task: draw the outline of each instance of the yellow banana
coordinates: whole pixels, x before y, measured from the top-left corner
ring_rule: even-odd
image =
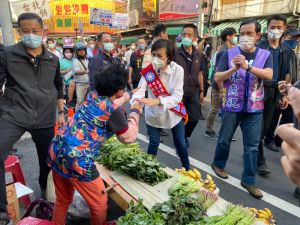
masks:
[[[207,173],[206,177],[209,182],[213,181],[212,177],[208,174]]]
[[[266,219],[267,220],[269,218],[266,214],[260,213],[258,214],[258,218]]]
[[[263,217],[268,219],[270,216],[269,215],[266,211],[262,210],[258,210],[259,214],[260,215],[261,214],[265,216]]]
[[[197,179],[197,177],[192,170],[188,170],[190,171],[187,171],[187,175],[194,179]]]
[[[194,168],[193,171],[195,174],[197,178],[197,179],[201,179],[201,174],[198,170]]]
[[[272,217],[273,216],[271,210],[267,208],[264,208],[264,211],[270,216],[268,217]]]
[[[258,210],[255,208],[248,208],[248,209],[256,214],[258,213]]]

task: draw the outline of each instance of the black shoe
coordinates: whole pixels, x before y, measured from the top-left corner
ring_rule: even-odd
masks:
[[[160,134],[163,136],[168,136],[169,135],[167,131],[168,130],[162,129],[161,130]]]
[[[209,138],[214,140],[218,140],[219,135],[214,132],[215,131],[210,131],[206,130],[204,134],[204,136],[208,137]]]
[[[6,212],[0,212],[0,225],[13,225],[13,223],[9,217]]]
[[[270,150],[275,152],[279,152],[280,150],[280,148],[275,145],[276,144],[272,142],[270,143],[265,143],[265,147],[266,147]]]
[[[200,120],[205,120],[205,118],[203,114],[201,112],[199,119]]]
[[[264,176],[270,174],[271,172],[266,164],[264,164],[260,166],[257,166],[257,173],[262,176]]]
[[[296,188],[293,194],[293,196],[299,200],[300,202],[300,188]]]

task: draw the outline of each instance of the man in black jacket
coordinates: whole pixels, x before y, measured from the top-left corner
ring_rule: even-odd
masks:
[[[189,143],[188,138],[190,137],[198,122],[200,117],[200,110],[199,103],[204,103],[204,92],[203,77],[201,65],[203,59],[198,50],[193,46],[193,42],[197,39],[198,35],[197,28],[194,24],[188,24],[183,27],[182,38],[182,46],[178,50],[175,57],[175,62],[184,68],[184,91],[183,102],[187,110],[189,118],[188,122],[185,127],[185,134],[187,147],[189,147]]]
[[[31,13],[24,13],[19,16],[18,21],[19,31],[23,41],[15,45],[6,47],[3,52],[0,59],[0,87],[6,79],[6,85],[4,94],[0,99],[0,106],[2,110],[2,114],[0,118],[0,220],[0,225],[10,224],[6,211],[7,199],[6,201],[5,170],[4,163],[10,152],[14,143],[27,131],[31,134],[33,140],[36,146],[39,161],[40,171],[39,181],[42,193],[45,193],[47,182],[47,177],[50,170],[46,163],[48,151],[48,146],[54,135],[54,128],[56,113],[56,105],[57,103],[59,116],[58,120],[60,127],[65,124],[64,118],[63,85],[60,73],[58,58],[42,46],[43,22],[41,18],[35,14]]]
[[[259,147],[259,151],[257,165],[257,170],[258,174],[262,175],[266,175],[270,173],[270,171],[267,166],[266,161],[264,154],[263,143],[268,149],[279,152],[279,148],[275,145],[273,137],[276,125],[279,118],[280,112],[279,107],[276,111],[276,105],[278,105],[279,101],[280,94],[277,88],[278,86],[278,82],[286,79],[286,77],[289,73],[289,67],[292,54],[291,48],[285,44],[280,42],[282,35],[286,28],[287,20],[285,16],[281,15],[274,15],[269,17],[267,21],[268,38],[258,43],[257,46],[261,48],[269,50],[273,57],[273,79],[270,81],[264,81],[264,109],[261,140]],[[275,126],[272,126],[273,123]]]

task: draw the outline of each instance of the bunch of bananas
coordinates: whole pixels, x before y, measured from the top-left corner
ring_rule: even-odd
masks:
[[[258,220],[262,221],[266,224],[271,225],[275,225],[276,223],[276,222],[273,217],[273,215],[270,209],[266,208],[262,209],[259,209],[259,210],[255,208],[247,208],[252,212],[253,212],[258,219]]]
[[[196,181],[199,182],[200,187],[202,187],[210,191],[214,191],[216,189],[216,185],[213,180],[211,176],[208,174],[206,175],[206,179],[204,180],[203,181],[202,176],[200,172],[195,168],[188,171],[184,170],[186,169],[184,168],[180,169],[175,169],[175,171],[182,175],[187,176],[192,178]]]

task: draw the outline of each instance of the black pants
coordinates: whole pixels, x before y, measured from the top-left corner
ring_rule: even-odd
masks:
[[[0,182],[0,211],[6,211],[7,200],[6,195],[5,166],[4,163],[9,154],[12,149],[13,144],[14,144],[20,139],[23,134],[27,131],[31,134],[33,141],[36,146],[39,163],[39,173],[40,171],[39,179],[39,183],[42,190],[46,190],[48,173],[50,172],[50,168],[47,166],[46,161],[48,154],[48,148],[51,141],[54,135],[54,127],[49,128],[37,129],[27,129],[16,125],[11,122],[6,120],[2,118],[0,121]]]
[[[189,118],[187,123],[185,126],[185,135],[186,137],[190,137],[198,122],[200,117],[200,106],[199,108],[200,102],[199,95],[194,95],[192,96],[184,96],[183,98],[183,102],[187,110]]]

